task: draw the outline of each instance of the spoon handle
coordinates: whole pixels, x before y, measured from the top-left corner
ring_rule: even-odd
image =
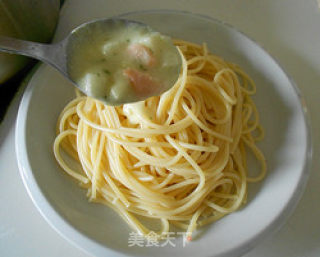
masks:
[[[22,55],[34,58],[53,66],[65,74],[66,69],[65,68],[65,63],[64,46],[63,41],[56,44],[52,44],[52,45],[35,42],[27,41],[13,38],[2,36],[0,36],[0,52],[5,52],[9,53]]]
[[[2,36],[0,36],[0,51],[9,53],[23,55],[37,59],[42,61],[46,61],[47,59],[45,56],[48,51],[50,47],[50,46],[45,44],[27,41],[8,37]]]

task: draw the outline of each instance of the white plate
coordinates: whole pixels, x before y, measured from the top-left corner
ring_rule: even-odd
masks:
[[[97,256],[121,256],[125,255],[144,256],[239,256],[251,248],[281,225],[295,207],[303,191],[306,182],[311,155],[310,133],[306,120],[306,111],[298,89],[281,68],[260,46],[230,26],[213,19],[181,12],[160,11],[127,14],[128,18],[137,20],[147,23],[157,30],[166,34],[198,43],[206,42],[212,52],[238,64],[253,77],[257,85],[257,94],[254,98],[260,113],[261,121],[266,130],[266,139],[260,144],[268,163],[268,175],[262,183],[249,186],[249,202],[244,208],[201,230],[201,237],[184,247],[181,237],[174,240],[175,246],[168,245],[164,247],[128,247],[128,240],[130,231],[126,223],[107,207],[87,202],[84,190],[80,189],[77,184],[60,170],[53,156],[52,147],[55,136],[55,127],[58,116],[62,109],[74,96],[74,89],[58,72],[47,66],[41,66],[30,82],[22,100],[19,111],[16,130],[16,151],[22,178],[30,196],[38,209],[48,222],[52,226],[66,238],[88,252]],[[80,13],[80,9],[75,11],[74,19],[64,27],[60,26],[60,35],[65,35],[73,27],[87,20],[100,17],[95,8],[86,9],[85,16]]]

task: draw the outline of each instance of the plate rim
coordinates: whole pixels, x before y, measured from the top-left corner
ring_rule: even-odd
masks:
[[[31,100],[32,92],[34,86],[32,82],[37,75],[46,67],[42,63],[28,83],[19,106],[15,130],[15,148],[19,171],[21,177],[28,194],[36,208],[53,229],[64,238],[73,245],[89,254],[94,254],[101,255],[110,254],[110,256],[128,256],[123,253],[107,247],[79,231],[65,220],[52,206],[48,200],[44,197],[31,169],[26,143],[25,137],[27,114]],[[313,149],[312,146],[312,134],[310,116],[303,96],[299,88],[291,76],[282,66],[276,57],[269,53],[264,46],[243,32],[228,23],[207,15],[182,10],[166,9],[150,9],[146,10],[126,12],[112,17],[124,17],[130,15],[139,14],[166,13],[188,15],[207,20],[229,29],[239,34],[250,41],[269,57],[280,70],[284,74],[298,99],[298,105],[303,117],[304,125],[306,133],[306,139],[305,137],[306,146],[304,154],[303,165],[297,187],[293,194],[288,198],[287,203],[275,219],[274,219],[263,229],[252,238],[248,239],[244,243],[224,252],[220,256],[228,256],[233,253],[242,255],[250,250],[267,237],[277,232],[285,223],[294,211],[302,196],[304,191],[310,174]]]

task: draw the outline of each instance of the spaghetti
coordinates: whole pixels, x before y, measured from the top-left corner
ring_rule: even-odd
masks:
[[[174,87],[160,96],[151,97],[142,102],[113,107],[105,105],[98,101],[80,94],[64,108],[59,118],[57,128],[57,136],[54,143],[54,155],[64,171],[78,181],[87,190],[90,201],[102,203],[114,209],[134,230],[146,236],[151,230],[137,218],[143,216],[161,221],[161,229],[156,233],[159,238],[173,225],[183,229],[190,235],[196,228],[217,220],[227,214],[237,210],[246,202],[247,190],[247,182],[259,182],[266,174],[266,162],[264,156],[255,144],[265,136],[259,122],[259,116],[255,105],[251,97],[257,90],[251,78],[236,65],[228,62],[208,52],[206,45],[198,45],[176,39],[175,43],[182,54],[182,70],[179,78]],[[248,149],[252,152],[261,165],[261,171],[257,177],[248,176],[247,157]],[[83,170],[76,170],[70,167],[61,153],[60,147],[81,164]]]

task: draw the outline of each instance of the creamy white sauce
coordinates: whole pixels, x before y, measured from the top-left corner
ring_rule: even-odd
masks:
[[[179,53],[170,38],[152,30],[148,27],[133,23],[128,24],[120,20],[115,22],[106,32],[102,26],[94,26],[84,32],[80,32],[69,54],[68,65],[69,76],[78,84],[84,93],[113,105],[117,105],[130,102],[135,102],[143,100],[151,96],[158,95],[166,91],[173,86],[178,78],[181,65],[181,58]]]
[[[135,124],[139,124],[141,119],[149,119],[151,118],[151,114],[149,110],[145,107],[145,103],[142,101],[136,103],[124,104],[123,107],[123,111],[130,123]]]

